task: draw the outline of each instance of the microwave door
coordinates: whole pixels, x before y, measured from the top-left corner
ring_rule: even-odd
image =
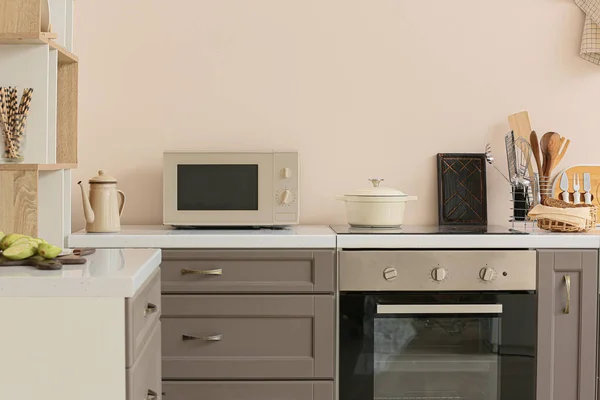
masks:
[[[255,164],[215,165],[191,165],[185,164],[177,166],[177,210],[183,211],[259,211],[259,166]]]
[[[217,153],[171,153],[165,155],[164,168],[163,218],[166,225],[181,226],[265,226],[273,224],[273,154],[249,153],[239,154]]]

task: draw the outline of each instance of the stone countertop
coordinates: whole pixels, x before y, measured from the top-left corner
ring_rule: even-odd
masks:
[[[413,234],[409,233],[397,234],[388,234],[384,233],[374,234],[337,234],[337,249],[344,249],[545,249],[600,249],[600,230],[581,233],[556,233],[544,231],[537,228],[533,229],[531,223],[527,227],[520,225],[515,225],[515,229],[529,234]],[[513,227],[502,227],[494,226],[496,231],[507,230]],[[418,227],[407,227],[407,231],[419,231]]]
[[[68,239],[68,247],[125,248],[144,248],[247,249],[317,249],[321,248],[336,249],[541,249],[545,248],[562,249],[600,249],[600,230],[583,233],[566,234],[546,232],[528,225],[527,227],[516,225],[515,229],[528,232],[528,234],[416,234],[411,232],[431,230],[431,226],[406,226],[403,234],[380,232],[376,234],[336,234],[330,227],[322,225],[301,225],[284,229],[202,229],[198,230],[178,229],[161,225],[125,225],[119,233],[91,234],[81,231],[70,235]],[[509,227],[493,226],[493,231],[506,231]]]
[[[0,268],[0,297],[112,297],[127,298],[132,297],[136,292],[159,266],[161,261],[161,250],[143,249],[102,249],[86,257],[87,263],[80,265],[64,265],[61,271],[42,271],[29,266]]]
[[[302,225],[281,229],[175,229],[169,226],[157,225],[125,225],[119,233],[88,233],[82,231],[71,234],[68,239],[68,247],[123,248],[242,248],[246,249],[255,248],[305,248],[310,249],[327,248],[334,249],[336,245],[336,234],[327,226]]]

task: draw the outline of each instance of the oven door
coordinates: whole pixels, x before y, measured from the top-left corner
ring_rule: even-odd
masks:
[[[498,294],[449,293],[437,294],[386,294],[342,293],[340,297],[340,353],[339,380],[340,400],[434,400],[438,399],[467,400],[535,400],[535,384],[536,298],[532,293]]]
[[[273,225],[273,212],[274,192],[273,183],[274,155],[270,153],[180,153],[174,152],[164,154],[163,219],[165,224],[180,226],[201,226],[205,225],[234,226]]]

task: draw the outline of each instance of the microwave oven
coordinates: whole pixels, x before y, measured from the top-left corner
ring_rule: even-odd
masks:
[[[185,227],[222,226],[258,227],[295,225],[299,223],[299,158],[297,152],[220,152],[190,151],[172,152],[164,152],[163,161],[163,221],[165,225]]]

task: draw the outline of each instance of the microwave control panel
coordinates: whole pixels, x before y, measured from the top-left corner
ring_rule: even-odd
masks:
[[[274,223],[283,225],[299,223],[299,163],[298,153],[292,152],[288,153],[274,153],[273,178],[274,197],[273,217]]]

